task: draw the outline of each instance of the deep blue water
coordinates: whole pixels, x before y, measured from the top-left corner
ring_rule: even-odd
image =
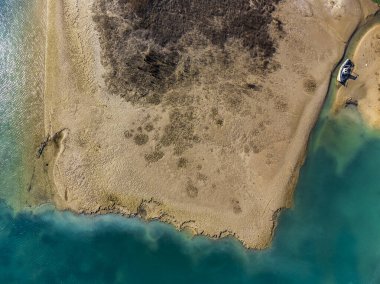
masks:
[[[21,126],[24,122],[23,103],[28,95],[20,86],[28,82],[21,66],[23,54],[19,48],[24,36],[19,31],[28,16],[28,6],[24,0],[0,0],[0,196],[4,201],[0,203],[0,283],[153,283],[250,283],[380,283],[380,142],[379,135],[365,128],[355,110],[346,110],[337,117],[322,116],[312,135],[308,153],[296,190],[293,208],[282,212],[272,247],[262,251],[245,250],[236,240],[228,239],[214,241],[201,237],[192,238],[185,234],[177,232],[170,226],[154,222],[148,223],[111,215],[94,217],[78,216],[65,212],[58,212],[47,206],[31,211],[25,210],[16,212],[7,205],[22,185],[19,177],[24,144],[14,142],[25,134]]]

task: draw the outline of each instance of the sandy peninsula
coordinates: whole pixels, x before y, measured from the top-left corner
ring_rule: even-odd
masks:
[[[357,106],[358,109],[367,125],[374,128],[380,128],[380,101],[379,97],[380,93],[380,75],[379,71],[380,61],[380,23],[373,26],[362,36],[355,49],[352,59],[355,64],[354,72],[358,75],[357,79],[348,81],[347,88],[342,87],[338,90],[335,101],[335,112],[337,112],[343,107],[348,107],[351,105]]]
[[[57,0],[48,2],[45,91],[45,132],[48,139],[39,159],[51,183],[51,198],[59,209],[91,214],[116,213],[167,222],[179,229],[216,238],[233,235],[249,248],[264,248],[270,244],[279,210],[291,206],[294,187],[303,161],[307,140],[324,101],[332,69],[341,57],[347,40],[361,22],[378,7],[370,1],[360,0],[210,1]],[[37,189],[31,188],[30,195],[37,194]],[[207,2],[215,6],[207,10]]]

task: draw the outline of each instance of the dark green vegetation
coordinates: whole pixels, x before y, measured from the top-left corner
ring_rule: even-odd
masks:
[[[178,159],[177,166],[179,168],[186,168],[188,163],[188,160],[185,158],[182,157]]]
[[[138,134],[134,136],[134,142],[138,145],[143,145],[147,143],[149,139],[149,136],[145,134]]]
[[[133,135],[131,131],[127,130],[124,132],[124,134],[125,138],[129,139],[129,138],[133,137]]]
[[[304,80],[304,88],[306,92],[311,93],[315,92],[315,91],[317,87],[317,85],[315,79],[311,78]]]
[[[94,6],[95,14],[94,19],[101,37],[101,44],[103,48],[103,63],[110,68],[107,79],[107,84],[111,92],[120,95],[133,102],[144,101],[159,104],[161,100],[161,94],[177,83],[191,80],[199,74],[192,57],[186,54],[186,49],[190,46],[201,49],[211,45],[223,51],[226,43],[230,40],[238,40],[244,48],[250,52],[251,56],[263,58],[262,67],[267,68],[269,63],[268,59],[275,53],[275,44],[269,33],[269,26],[273,20],[271,15],[280,0],[255,1],[237,0],[97,0]],[[231,59],[226,51],[223,61],[228,65]],[[282,30],[282,23],[276,19],[275,25]],[[205,64],[210,64],[216,58],[210,58],[211,62]],[[178,76],[180,70],[182,75]]]
[[[145,159],[153,163],[163,157],[166,148],[170,148],[174,155],[180,156],[188,149],[212,135],[203,134],[216,128],[220,129],[227,125],[225,111],[237,116],[248,104],[247,100],[258,100],[257,93],[263,91],[260,85],[254,83],[241,85],[238,73],[267,73],[279,67],[272,59],[276,49],[276,42],[268,30],[274,29],[278,35],[284,32],[281,21],[273,18],[272,14],[280,0],[255,1],[237,0],[96,0],[94,6],[94,19],[99,33],[102,50],[102,62],[108,71],[106,75],[106,83],[110,92],[121,97],[137,107],[162,109],[167,112],[160,117],[168,117],[169,121],[163,126],[160,121],[153,119],[138,123],[135,128],[130,129],[131,125],[126,125],[125,138],[132,138],[137,145],[149,144],[161,152],[145,153]],[[200,132],[196,127],[201,125],[206,132]],[[279,109],[286,109],[287,105],[279,104]],[[237,58],[237,54],[245,56],[243,60]],[[246,109],[246,113],[257,110]],[[211,112],[211,116],[204,115]],[[138,133],[134,135],[132,130]]]
[[[145,157],[146,161],[150,162],[150,163],[159,161],[161,159],[164,157],[164,152],[163,152],[159,150],[156,150],[150,153],[145,155]]]
[[[193,183],[189,180],[187,185],[186,187],[186,191],[189,197],[194,198],[198,196],[198,189],[197,187],[193,185]]]
[[[194,122],[193,124],[194,117],[193,112],[190,108],[185,111],[180,111],[179,109],[175,109],[170,115],[170,119],[171,123],[166,126],[164,130],[164,133],[161,139],[162,146],[174,146],[174,153],[178,155],[183,154],[184,150],[191,146],[193,142],[199,142],[199,137],[194,134]]]
[[[149,124],[145,125],[144,129],[148,132],[150,132],[154,130],[154,127],[152,123],[147,123]]]

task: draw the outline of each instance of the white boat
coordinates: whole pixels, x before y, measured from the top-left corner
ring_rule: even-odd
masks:
[[[352,71],[354,67],[354,66],[353,62],[349,59],[346,59],[342,64],[339,69],[338,75],[337,77],[337,81],[341,83],[341,84],[345,86],[348,79],[356,79],[356,76],[352,76]]]

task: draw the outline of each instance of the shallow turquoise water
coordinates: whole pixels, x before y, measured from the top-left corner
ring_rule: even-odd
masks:
[[[169,226],[155,222],[147,224],[140,221],[111,215],[98,217],[75,216],[69,213],[61,213],[47,206],[31,211],[16,213],[6,203],[13,203],[25,185],[20,180],[25,143],[17,141],[28,134],[28,127],[20,127],[26,123],[25,116],[30,113],[23,104],[30,94],[25,92],[23,87],[31,81],[35,82],[38,96],[40,81],[38,74],[29,79],[23,66],[25,55],[19,46],[25,43],[25,37],[20,30],[28,20],[28,6],[33,1],[13,0],[0,0],[0,196],[5,202],[0,202],[0,283],[152,283],[257,283],[380,283],[380,140],[378,134],[368,130],[362,125],[360,117],[354,110],[346,110],[332,120],[328,115],[323,115],[313,133],[306,162],[302,169],[296,191],[294,208],[282,212],[272,248],[262,251],[249,251],[242,248],[238,242],[228,239],[213,241],[199,237],[193,239],[183,233],[178,233]]]
[[[34,159],[35,149],[41,139],[37,138],[39,130],[42,126],[42,103],[44,68],[43,69],[44,60],[43,29],[45,25],[43,21],[44,12],[40,11],[41,17],[39,22],[32,19],[30,12],[34,6],[35,1],[17,0],[0,0],[0,197],[18,209],[23,202],[23,193],[31,174],[32,169],[22,167],[23,163],[32,165],[31,159]],[[36,68],[33,72],[27,67],[32,65]]]

